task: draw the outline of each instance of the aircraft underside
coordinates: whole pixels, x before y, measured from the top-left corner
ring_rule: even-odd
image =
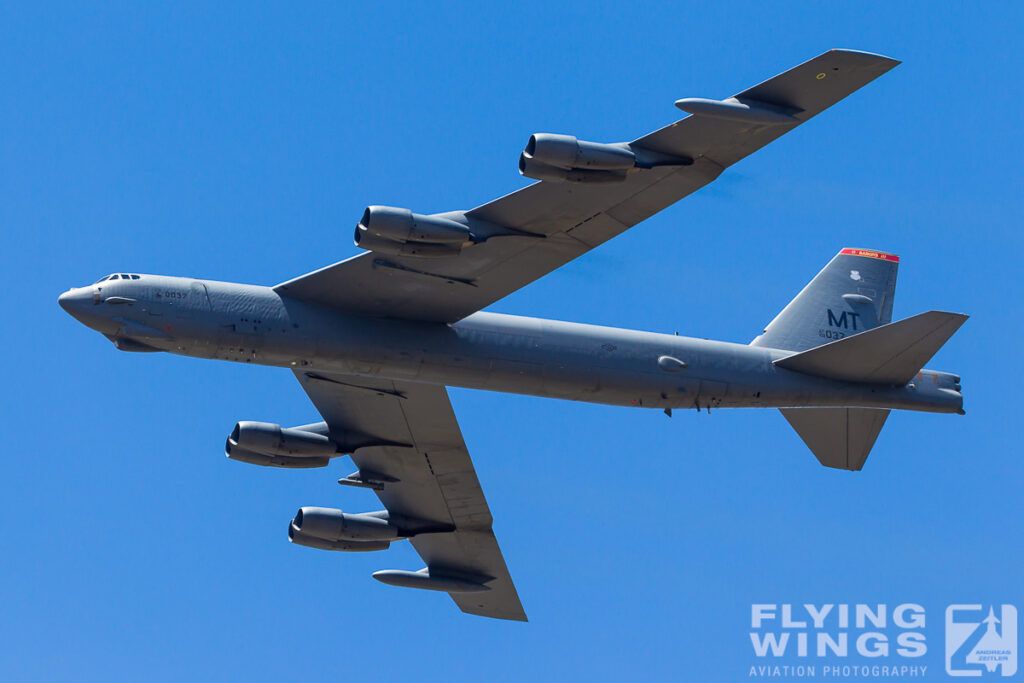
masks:
[[[521,174],[538,182],[472,209],[429,214],[380,205],[367,206],[354,229],[354,242],[364,253],[271,287],[118,272],[60,295],[60,306],[125,352],[154,351],[289,368],[323,420],[293,427],[243,420],[234,425],[224,449],[232,461],[281,468],[318,468],[346,455],[357,469],[338,483],[372,492],[386,509],[354,514],[331,508],[301,507],[288,525],[288,539],[298,546],[343,552],[380,551],[407,539],[427,566],[419,570],[381,570],[373,576],[385,584],[446,592],[463,612],[502,619],[527,620],[492,527],[493,519],[447,395],[450,386],[661,410],[775,407],[825,467],[861,470],[892,408],[963,414],[960,377],[923,367],[968,317],[934,310],[892,321],[898,255],[845,247],[748,345],[480,312],[487,307],[709,184],[728,167],[791,131],[899,64],[885,56],[834,49],[726,99],[682,98],[674,104],[691,115],[629,142],[597,143],[562,134],[534,133],[518,161]]]

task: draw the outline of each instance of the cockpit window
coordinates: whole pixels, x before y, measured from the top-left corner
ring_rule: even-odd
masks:
[[[98,284],[105,281],[115,280],[122,279],[129,280],[127,279],[136,280],[140,279],[140,275],[136,274],[115,273],[104,277],[96,281],[94,284]]]

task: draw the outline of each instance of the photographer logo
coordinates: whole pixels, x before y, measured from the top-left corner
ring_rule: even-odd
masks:
[[[981,676],[997,673],[1004,677],[1013,676],[1017,670],[1017,637],[1018,617],[1016,608],[1012,605],[959,604],[947,606],[945,622],[946,647],[945,652],[946,672],[951,676]]]

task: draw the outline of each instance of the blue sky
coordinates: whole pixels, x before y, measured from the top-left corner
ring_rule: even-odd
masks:
[[[1024,12],[1016,3],[703,3],[523,2],[511,9],[485,4],[81,4],[5,3],[0,9],[0,220],[5,234],[3,463],[0,508],[7,523],[0,540],[0,677],[38,680],[502,680],[743,680],[756,660],[749,640],[751,603],[919,603],[927,609],[928,675],[943,679],[942,611],[953,602],[1022,603],[1020,396],[1022,168],[1020,35]],[[496,521],[495,530],[531,621],[521,625],[464,616],[442,595],[390,588],[369,578],[377,568],[420,568],[412,549],[398,544],[385,554],[324,553],[288,545],[285,525],[300,504],[374,510],[375,498],[333,483],[349,466],[294,472],[247,466],[223,458],[223,439],[239,418],[303,424],[317,415],[289,372],[170,356],[124,354],[57,308],[58,293],[118,270],[273,284],[356,253],[350,231],[367,203],[407,206],[424,213],[471,207],[524,185],[515,164],[530,132],[560,132],[600,141],[631,139],[674,120],[678,97],[726,97],[835,46],[882,52],[905,64],[725,173],[714,184],[495,306],[492,310],[735,341],[749,341],[841,247],[882,249],[902,255],[895,317],[941,308],[973,316],[929,365],[962,374],[967,416],[894,413],[860,474],[822,469],[775,410],[661,413],[460,390],[451,396]]]

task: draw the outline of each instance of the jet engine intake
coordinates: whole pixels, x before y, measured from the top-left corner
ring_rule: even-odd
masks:
[[[386,517],[380,517],[373,514],[346,514],[340,510],[320,507],[304,507],[299,509],[289,526],[300,534],[330,542],[345,541],[391,541],[402,537],[397,527],[390,523]]]

